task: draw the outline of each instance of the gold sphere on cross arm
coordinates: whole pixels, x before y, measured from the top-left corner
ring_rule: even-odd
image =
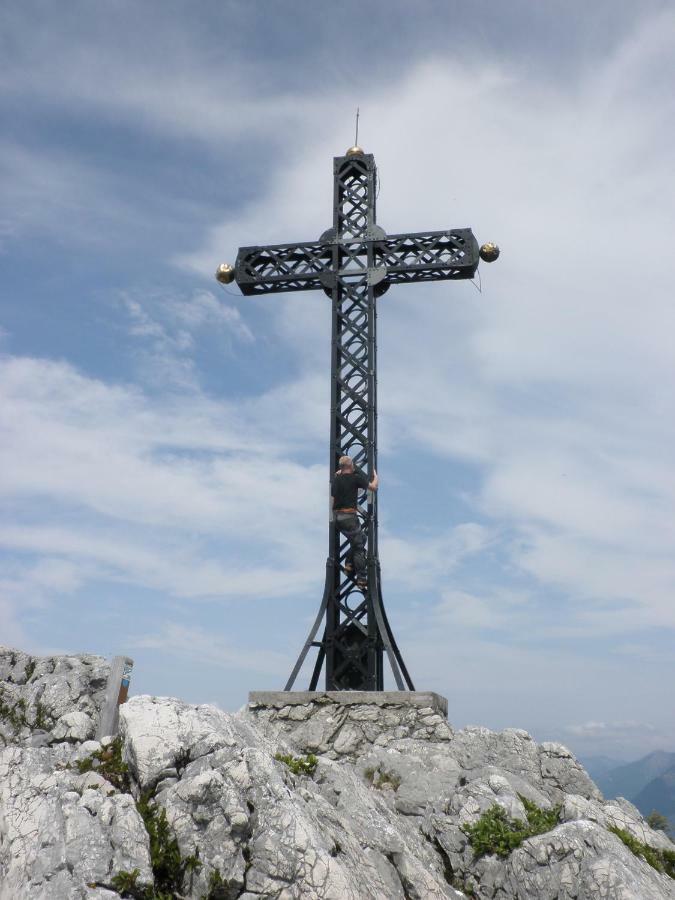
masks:
[[[223,284],[230,284],[234,279],[235,275],[233,266],[223,262],[218,268],[215,276],[218,281]]]
[[[355,145],[351,147],[346,151],[346,156],[359,156],[364,154],[363,150],[359,145]]]
[[[500,254],[500,249],[495,243],[487,242],[480,247],[479,254],[481,259],[487,263],[496,261]]]

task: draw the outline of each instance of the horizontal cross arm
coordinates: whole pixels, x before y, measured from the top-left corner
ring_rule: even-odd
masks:
[[[470,229],[457,229],[450,231],[441,231],[422,233],[390,235],[383,241],[374,243],[376,266],[386,268],[386,279],[389,284],[409,282],[472,278],[478,266],[479,260],[479,248],[475,237]]]
[[[332,248],[324,243],[311,242],[291,244],[247,247],[239,248],[235,266],[235,280],[244,295],[320,289],[325,286],[332,260]]]

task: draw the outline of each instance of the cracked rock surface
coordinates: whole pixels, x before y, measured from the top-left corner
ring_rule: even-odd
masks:
[[[136,870],[134,893],[141,898],[162,887],[160,875],[152,869],[149,837],[136,803],[149,795],[165,818],[184,859],[198,853],[199,865],[184,876],[177,898],[255,898],[337,900],[473,897],[500,900],[675,900],[675,882],[638,857],[608,828],[618,827],[656,850],[675,850],[668,837],[651,829],[634,806],[622,799],[606,801],[567,748],[551,743],[537,744],[527,733],[513,728],[500,733],[474,727],[455,732],[437,710],[414,703],[359,703],[355,694],[346,707],[324,695],[319,701],[267,707],[257,704],[231,715],[210,706],[193,706],[171,698],[134,697],[119,710],[123,755],[129,767],[130,794],[114,788],[102,769],[80,774],[75,764],[102,750],[96,741],[56,740],[52,734],[49,746],[30,746],[18,739],[0,750],[0,900],[130,897],[114,890],[114,875]],[[513,819],[526,820],[525,800],[544,810],[560,810],[552,830],[528,839],[506,856],[476,856],[465,831],[496,803]],[[305,758],[309,752],[318,757],[312,774],[295,774],[276,754]]]
[[[110,672],[110,663],[102,657],[86,654],[71,656],[38,657],[5,647],[0,647],[0,748],[8,744],[43,746],[60,742],[81,742],[95,737]]]
[[[152,884],[147,834],[132,797],[115,790],[111,784],[94,772],[81,774],[72,766],[88,752],[101,746],[92,741],[80,748],[65,743],[46,748],[6,747],[0,754],[0,900],[22,900],[26,898],[100,898],[118,895],[106,889],[115,873],[139,868],[138,884]]]

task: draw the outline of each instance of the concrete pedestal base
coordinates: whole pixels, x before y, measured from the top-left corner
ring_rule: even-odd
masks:
[[[310,704],[338,704],[342,706],[405,707],[430,710],[447,718],[448,702],[446,698],[434,692],[417,691],[413,692],[396,691],[254,691],[249,693],[249,709],[267,707],[278,710],[288,706],[300,706]]]
[[[451,740],[453,732],[447,721],[447,699],[432,692],[363,692],[359,691],[273,692],[256,691],[249,694],[249,713],[270,738],[286,742],[304,753],[318,753],[334,759],[363,756],[375,748],[383,748],[405,739],[437,743]]]

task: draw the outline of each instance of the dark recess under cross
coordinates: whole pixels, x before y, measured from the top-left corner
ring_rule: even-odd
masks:
[[[371,475],[377,465],[376,337],[376,300],[393,284],[473,278],[480,258],[490,263],[500,254],[495,244],[484,244],[480,249],[470,228],[422,233],[388,235],[376,223],[376,169],[374,157],[355,146],[334,160],[333,226],[315,242],[239,248],[235,266],[221,265],[216,275],[221,284],[236,282],[244,295],[323,289],[332,301],[330,481],[332,485],[340,455],[351,455],[357,465]],[[350,545],[331,520],[325,583],[320,609],[285,687],[290,691],[311,647],[318,650],[308,689],[315,690],[325,661],[325,690],[384,690],[383,658],[385,650],[399,691],[415,689],[397,645],[384,608],[378,550],[377,493],[368,492],[360,498],[359,516],[367,538],[367,589],[360,590],[344,566]]]

